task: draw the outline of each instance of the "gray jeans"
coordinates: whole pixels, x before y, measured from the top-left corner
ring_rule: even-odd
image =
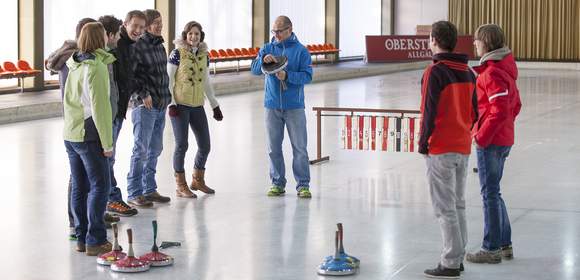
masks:
[[[467,229],[465,213],[465,192],[468,160],[469,156],[457,153],[445,153],[447,154],[433,155],[426,156],[427,172],[427,177],[430,190],[431,199],[435,215],[439,222],[443,240],[443,248],[440,263],[447,268],[458,269],[465,255],[465,250],[467,243]]]

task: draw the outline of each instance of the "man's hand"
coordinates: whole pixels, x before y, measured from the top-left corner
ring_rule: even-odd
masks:
[[[109,151],[107,152],[103,152],[103,155],[108,158],[112,157],[113,155],[113,151]]]
[[[268,63],[277,62],[276,58],[270,54],[266,55],[263,59],[263,63]]]
[[[154,108],[153,107],[153,104],[151,96],[147,96],[147,97],[143,99],[143,103],[145,107],[145,108],[150,109]]]
[[[282,70],[283,71],[278,72],[275,74],[278,79],[282,81],[284,81],[286,79],[287,75],[286,71]]]

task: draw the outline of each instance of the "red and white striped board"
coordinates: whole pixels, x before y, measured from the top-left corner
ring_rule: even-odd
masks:
[[[359,134],[358,129],[359,123],[358,118],[359,120],[359,116],[352,116],[352,149],[354,150],[358,150],[358,146],[359,140],[358,142]]]
[[[364,129],[362,130],[363,132],[363,138],[362,149],[365,150],[369,150],[371,138],[370,133],[371,135],[371,116],[364,116],[363,119],[364,120],[363,123]]]
[[[378,116],[361,116],[355,115],[353,116],[345,116],[341,133],[342,148],[348,150],[366,150],[377,151],[400,152],[417,152],[419,133],[419,118],[409,118]]]

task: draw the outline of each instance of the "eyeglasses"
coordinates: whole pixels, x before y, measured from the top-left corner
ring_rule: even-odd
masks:
[[[282,33],[290,28],[289,26],[288,26],[284,28],[279,30],[271,30],[271,32],[273,35],[277,35]]]

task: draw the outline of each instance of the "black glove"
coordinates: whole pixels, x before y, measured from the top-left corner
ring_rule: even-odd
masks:
[[[218,121],[222,121],[223,119],[223,115],[221,111],[219,106],[216,106],[218,107],[213,108],[213,118]]]
[[[428,155],[428,147],[426,146],[420,146],[418,151],[419,153],[424,155]]]
[[[169,106],[169,116],[172,117],[178,117],[179,115],[178,108],[177,110],[177,105],[173,104]]]

